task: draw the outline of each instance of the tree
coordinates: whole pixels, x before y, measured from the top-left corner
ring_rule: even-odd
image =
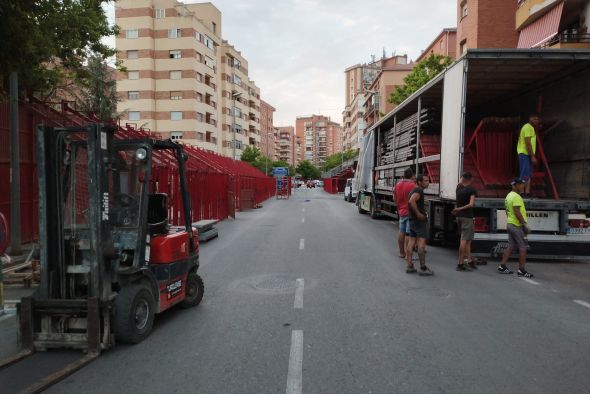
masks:
[[[393,104],[399,104],[446,68],[452,63],[452,59],[447,56],[437,55],[433,54],[419,63],[413,70],[413,71],[404,78],[405,85],[397,87],[395,91],[391,93],[388,101]]]
[[[303,160],[298,166],[296,170],[303,178],[308,179],[316,179],[320,177],[321,173],[319,169],[313,165],[310,161],[306,160]]]
[[[66,78],[76,80],[88,78],[88,71],[85,67],[85,61],[93,54],[105,59],[116,54],[116,50],[105,45],[101,41],[102,37],[115,35],[119,32],[116,26],[110,26],[100,1],[92,0],[38,0],[34,1],[12,0],[1,0],[0,5],[0,34],[3,38],[0,43],[0,82],[5,84],[10,73],[16,71],[19,76],[19,86],[30,94],[34,92],[44,92],[56,86]]]
[[[97,116],[101,121],[106,122],[111,120],[116,117],[117,103],[120,101],[116,90],[116,80],[114,77],[114,69],[111,68],[102,57],[94,55],[88,60],[87,68],[89,72],[89,77],[79,82],[79,85],[81,89],[77,96],[81,112]]]
[[[252,146],[248,145],[243,151],[241,156],[241,160],[247,162],[251,164],[257,161],[257,160],[261,154],[259,148]]]
[[[358,150],[349,149],[343,152],[334,154],[327,157],[323,167],[322,166],[323,171],[327,171],[340,165],[345,161],[349,160],[358,156]]]

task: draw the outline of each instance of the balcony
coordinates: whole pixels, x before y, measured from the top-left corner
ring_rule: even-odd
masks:
[[[554,49],[590,49],[590,34],[578,34],[567,30],[560,33],[546,43],[544,47]]]
[[[559,1],[535,0],[517,0],[517,7],[515,19],[516,23],[516,29],[520,30],[538,19],[544,15],[554,7],[560,3]]]

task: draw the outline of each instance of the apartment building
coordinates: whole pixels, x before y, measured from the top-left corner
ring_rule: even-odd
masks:
[[[331,134],[333,140],[336,133],[341,133],[341,129],[339,124],[332,121],[329,117],[322,115],[310,115],[296,118],[295,134],[300,137],[301,145],[300,160],[307,160],[319,167],[323,165],[328,155],[328,135]]]
[[[457,28],[444,28],[438,35],[422,52],[420,56],[414,62],[418,63],[432,55],[438,55],[447,56],[454,60],[457,58]]]
[[[238,50],[224,40],[221,44],[219,49],[221,66],[220,68],[222,112],[222,129],[224,140],[222,154],[239,159],[243,150],[248,145],[260,148],[261,135],[260,114],[260,90],[248,76],[248,63]]]
[[[332,122],[327,125],[326,142],[327,156],[342,152],[343,150],[343,133],[341,125]]]
[[[548,48],[590,49],[590,35],[588,31],[590,20],[590,0],[585,0],[551,1],[531,0],[519,0],[515,16],[515,27],[518,32],[518,48],[525,48],[541,47]]]
[[[518,41],[518,34],[514,27],[515,15],[518,0],[457,0],[457,55],[458,57],[470,48],[515,48]]]
[[[275,129],[273,123],[273,115],[276,110],[275,108],[263,100],[260,100],[260,116],[261,124],[260,122],[261,139],[260,148],[262,155],[270,158],[274,160],[276,147],[275,134]]]
[[[287,126],[283,127],[277,127],[277,139],[279,147],[278,152],[278,160],[284,161],[291,165],[295,166],[299,163],[295,159],[296,149],[295,130],[293,126]]]
[[[235,106],[243,110],[246,115],[237,119],[236,154],[237,159],[246,145],[258,146],[260,142],[259,107],[260,90],[247,78],[247,63],[232,46],[222,39],[222,13],[211,3],[184,4],[175,0],[118,0],[115,4],[115,21],[121,32],[115,41],[119,56],[127,70],[117,74],[117,88],[121,101],[118,106],[118,112],[125,112],[122,120],[157,132],[164,138],[171,138],[229,156],[233,154],[233,136],[227,108],[233,108],[234,97],[238,102]],[[228,52],[232,53],[238,61],[228,65]],[[238,77],[228,82],[227,75]],[[244,64],[244,70],[237,67],[239,63]]]

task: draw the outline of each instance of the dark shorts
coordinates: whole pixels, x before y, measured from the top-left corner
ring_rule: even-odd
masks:
[[[410,237],[417,238],[422,238],[426,239],[427,237],[427,222],[425,221],[420,221],[412,219],[410,219],[410,234],[409,232]]]
[[[457,217],[457,222],[461,238],[459,239],[469,241],[473,240],[474,236],[474,225],[473,218],[465,217]]]
[[[522,180],[527,181],[531,179],[533,169],[532,166],[531,156],[524,154],[519,154],[519,166],[520,170],[519,177]]]
[[[527,248],[525,240],[525,235],[522,227],[518,227],[512,224],[507,224],[507,231],[509,240],[509,244],[512,249],[516,249],[520,252],[521,251],[526,251]]]

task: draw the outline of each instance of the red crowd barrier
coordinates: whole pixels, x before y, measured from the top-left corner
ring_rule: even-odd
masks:
[[[189,158],[187,162],[186,176],[191,198],[191,216],[193,221],[205,219],[223,219],[235,216],[236,211],[249,209],[275,195],[275,180],[246,163],[187,145],[185,150]],[[37,179],[35,157],[35,129],[38,124],[57,127],[80,126],[95,121],[70,108],[66,102],[59,104],[59,111],[40,102],[29,102],[19,104],[20,173],[21,191],[21,238],[23,243],[36,241],[38,234],[38,204]],[[151,191],[168,193],[169,217],[173,225],[181,225],[183,216],[178,174],[173,159],[162,152],[155,152],[153,159]],[[1,103],[0,108],[0,185],[0,212],[4,214],[10,224],[10,180],[9,103]],[[137,129],[132,125],[128,124],[119,128],[114,137],[121,139],[153,138],[158,139],[159,135],[143,129]]]

